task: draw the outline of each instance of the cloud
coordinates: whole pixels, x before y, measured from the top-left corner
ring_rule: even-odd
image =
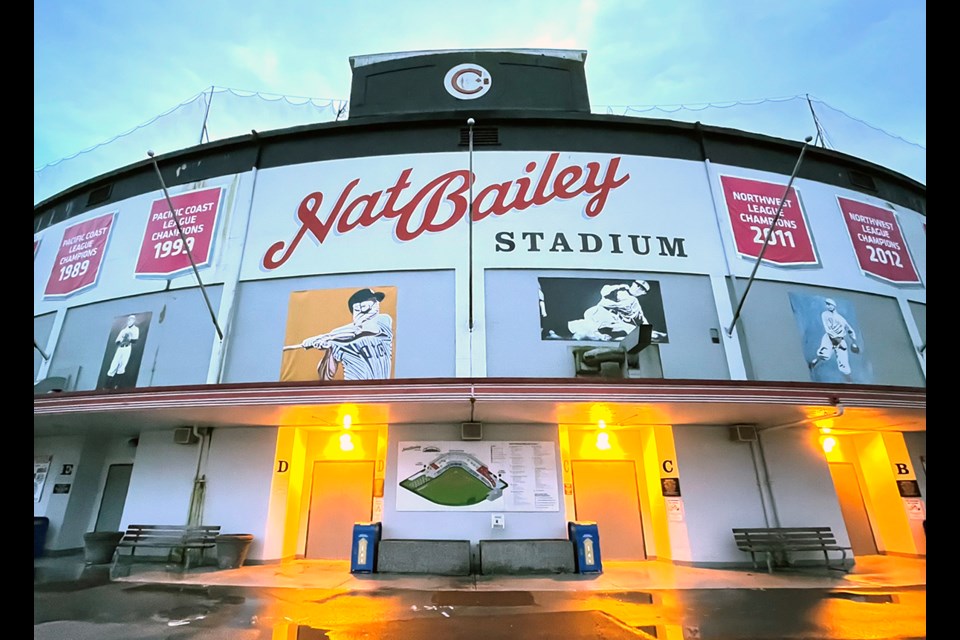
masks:
[[[274,50],[258,50],[250,47],[240,46],[230,47],[230,56],[240,68],[245,68],[268,87],[276,86],[280,80],[279,73],[279,57]]]

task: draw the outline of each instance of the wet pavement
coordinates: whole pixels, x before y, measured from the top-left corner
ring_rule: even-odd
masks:
[[[559,638],[574,640],[628,638],[754,640],[882,640],[926,638],[926,559],[862,556],[849,573],[814,568],[788,569],[775,572],[689,568],[656,561],[604,564],[603,574],[530,576],[420,576],[350,573],[347,562],[297,561],[221,570],[207,565],[182,573],[173,567],[155,563],[132,566],[129,575],[110,577],[110,565],[83,565],[82,554],[34,560],[34,640],[210,640],[425,639],[429,640]]]

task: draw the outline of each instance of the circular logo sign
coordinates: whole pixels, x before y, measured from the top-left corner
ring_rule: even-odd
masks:
[[[458,99],[465,100],[470,100],[478,98],[486,94],[491,86],[491,76],[487,70],[477,64],[463,64],[452,67],[447,73],[444,79],[444,87],[449,94]]]

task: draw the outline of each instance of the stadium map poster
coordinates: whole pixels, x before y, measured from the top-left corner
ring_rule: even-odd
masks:
[[[556,463],[556,446],[554,442],[533,441],[529,442],[408,442],[399,442],[398,465],[397,511],[455,511],[554,512],[559,510],[559,488]]]

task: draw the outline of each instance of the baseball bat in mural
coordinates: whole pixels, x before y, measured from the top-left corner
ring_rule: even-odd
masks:
[[[317,366],[317,374],[321,380],[332,380],[340,374],[346,380],[386,379],[392,376],[393,341],[394,335],[392,316],[382,311],[380,303],[386,298],[386,292],[365,288],[353,292],[345,302],[351,316],[351,322],[305,338],[299,343],[287,344],[282,347],[282,352],[319,350],[325,352]],[[295,296],[298,308],[307,304],[321,292],[295,292]],[[299,330],[291,332],[288,327],[286,343],[298,334],[303,335]],[[301,315],[312,317],[317,315],[309,312]]]

